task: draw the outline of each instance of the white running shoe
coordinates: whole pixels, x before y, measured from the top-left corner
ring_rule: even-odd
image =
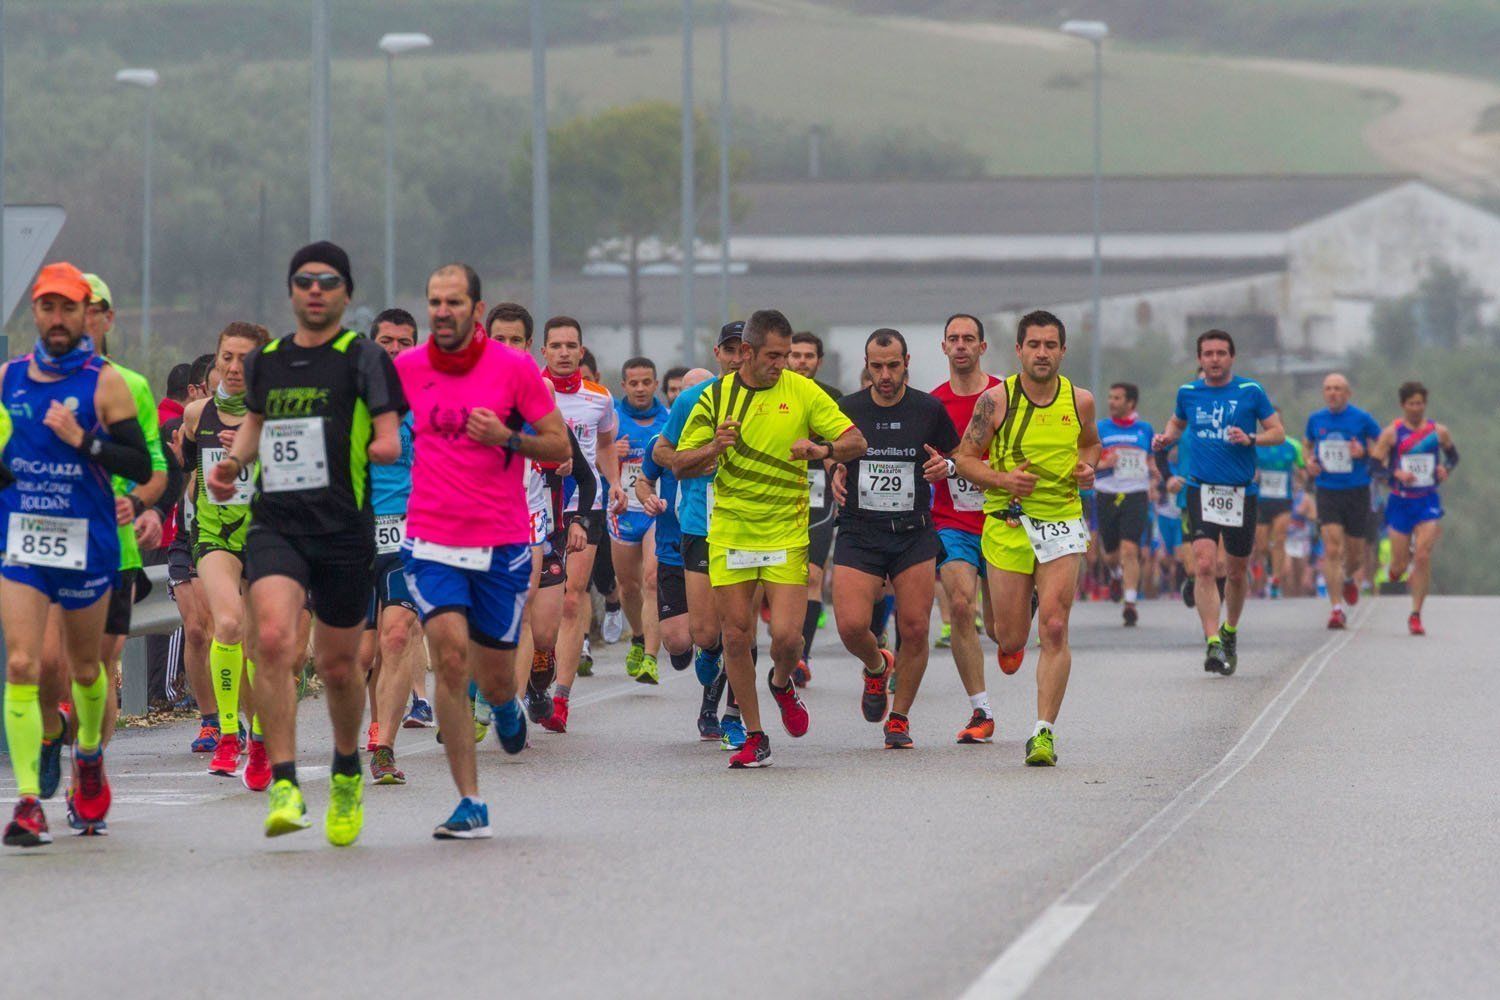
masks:
[[[601,625],[601,635],[606,643],[613,644],[619,641],[624,633],[625,623],[625,617],[623,613],[623,608],[617,608],[613,610],[606,610]]]

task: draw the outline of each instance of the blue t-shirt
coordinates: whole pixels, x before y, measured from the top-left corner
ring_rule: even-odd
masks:
[[[408,412],[403,418],[399,426],[401,449],[400,456],[396,462],[388,465],[371,463],[370,469],[371,496],[375,516],[405,515],[412,486],[411,477],[414,458],[414,424],[412,414]]]
[[[1248,495],[1255,495],[1256,456],[1254,446],[1232,444],[1225,438],[1230,427],[1238,427],[1247,434],[1255,433],[1260,422],[1274,414],[1275,409],[1264,389],[1252,380],[1232,376],[1224,386],[1209,386],[1201,379],[1182,385],[1178,390],[1174,415],[1187,424],[1182,440],[1193,439],[1184,462],[1187,481],[1192,485],[1210,484],[1247,487]]]
[[[1115,466],[1099,470],[1095,482],[1095,487],[1099,492],[1116,493],[1134,493],[1147,492],[1150,484],[1151,453],[1154,431],[1149,423],[1138,419],[1124,425],[1111,418],[1098,421],[1098,431],[1102,445],[1107,449],[1136,449],[1141,452],[1138,475],[1123,471],[1118,459]]]
[[[676,508],[682,534],[706,537],[708,533],[707,490],[714,476],[691,478],[680,480],[678,487],[681,491],[681,499]],[[660,435],[675,448],[686,426],[689,417],[700,396],[715,381],[710,379],[682,391],[674,402]]]
[[[655,542],[657,559],[660,564],[681,567],[683,563],[681,552],[681,529],[677,514],[677,508],[679,493],[678,482],[672,472],[657,464],[651,456],[655,435],[646,447],[642,467],[643,476],[658,483],[658,495],[666,504],[666,509],[655,518]]]
[[[1380,435],[1382,429],[1370,413],[1350,404],[1337,414],[1326,408],[1313,413],[1308,419],[1305,436],[1312,448],[1311,458],[1319,462],[1320,470],[1315,482],[1318,488],[1337,490],[1358,488],[1369,485],[1371,481],[1367,454],[1369,448]],[[1337,442],[1348,442],[1359,440],[1367,453],[1358,458],[1348,456],[1347,449],[1339,446]],[[1326,468],[1330,460],[1336,461],[1348,457],[1348,471],[1330,472]],[[1325,446],[1324,442],[1334,442],[1332,447]]]

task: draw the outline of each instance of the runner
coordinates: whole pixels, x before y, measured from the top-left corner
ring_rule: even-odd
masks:
[[[232,448],[246,417],[245,360],[270,342],[269,331],[256,325],[235,321],[220,331],[216,352],[219,383],[213,398],[191,403],[184,414],[184,437],[192,442],[199,461],[194,503],[195,517],[194,561],[200,588],[213,622],[209,660],[220,736],[208,768],[210,774],[231,777],[237,774],[242,747],[240,717],[242,673],[249,681],[247,693],[253,695],[256,657],[253,629],[248,627],[245,593],[245,554],[257,468],[253,464],[240,471],[232,495],[222,501],[208,492],[208,475]],[[242,780],[249,789],[262,792],[270,783],[270,766],[259,724],[253,715],[249,722],[249,758]]]
[[[660,643],[657,616],[658,565],[652,515],[645,510],[635,488],[648,447],[666,423],[668,410],[656,396],[657,383],[655,363],[643,356],[626,360],[621,373],[623,396],[615,403],[619,430],[614,449],[620,465],[619,484],[624,497],[612,504],[608,524],[614,566],[625,616],[630,625],[632,638],[626,661],[626,673],[639,682],[654,685],[660,680],[657,659]]]
[[[4,726],[19,801],[2,839],[6,846],[35,847],[52,841],[41,805],[39,768],[45,724],[39,699],[48,603],[61,606],[62,637],[77,730],[72,772],[72,805],[88,833],[106,820],[111,798],[103,757],[105,710],[111,693],[99,654],[112,585],[119,568],[120,544],[111,475],[143,483],[152,477],[151,458],[138,418],[137,406],[121,373],[98,357],[85,329],[90,286],[76,266],[60,262],[42,267],[32,288],[32,314],[39,336],[33,353],[0,367],[0,400],[11,424],[2,461],[14,483],[0,491],[5,557],[0,573],[0,624],[8,644]]]
[[[1300,481],[1305,465],[1301,444],[1292,438],[1274,446],[1259,445],[1256,449],[1257,482],[1258,486],[1257,519],[1253,566],[1265,568],[1269,556],[1270,576],[1267,587],[1267,597],[1280,598],[1286,575],[1286,539],[1292,516],[1292,499],[1294,490],[1302,485]]]
[[[526,719],[516,695],[515,650],[526,600],[530,565],[530,526],[522,490],[525,460],[562,461],[567,455],[566,428],[534,364],[526,356],[483,335],[478,323],[483,310],[479,277],[467,264],[441,266],[429,277],[427,291],[431,336],[426,349],[403,352],[395,362],[415,415],[415,453],[405,539],[400,546],[408,585],[420,610],[437,675],[436,701],[440,731],[464,733],[472,716],[468,695],[471,678],[493,710],[494,728],[504,751],[518,754],[526,743]],[[479,798],[474,743],[461,738],[443,741],[449,767],[461,799],[451,816],[433,831],[438,839],[473,839],[491,836],[487,804]],[[534,434],[519,433],[523,421],[536,429]]]
[[[829,475],[832,462],[808,462],[808,477],[810,513],[807,605],[803,627],[803,652],[793,676],[795,685],[804,688],[811,678],[811,649],[817,631],[824,617],[823,595],[825,584],[825,570],[833,544],[837,511],[833,502]],[[838,389],[816,379],[824,358],[824,344],[815,334],[806,331],[794,333],[788,363],[789,369],[810,379],[836,402],[843,396]]]
[[[1420,381],[1407,381],[1397,389],[1403,415],[1382,431],[1371,451],[1374,460],[1390,467],[1390,491],[1384,519],[1391,538],[1390,578],[1397,581],[1410,569],[1408,585],[1413,605],[1407,622],[1410,635],[1426,635],[1420,612],[1430,588],[1433,556],[1442,532],[1443,509],[1438,491],[1459,463],[1458,449],[1448,428],[1427,418],[1428,391]]]
[[[676,477],[653,459],[655,437],[646,448],[641,475],[635,485],[635,492],[646,513],[655,517],[655,550],[657,562],[657,612],[662,645],[666,647],[674,670],[681,671],[693,663],[693,647],[681,545],[682,537],[678,511],[680,491]],[[723,736],[717,717],[717,695],[715,691],[712,705],[699,708],[699,736],[701,741],[719,741]],[[712,376],[704,369],[695,369],[700,375],[691,384],[696,384]],[[661,495],[657,496],[653,484],[660,481]]]
[[[672,406],[682,389],[683,379],[689,369],[680,365],[669,368],[663,376],[661,391],[662,397],[668,407]]]
[[[1150,424],[1140,419],[1138,412],[1139,388],[1130,382],[1116,382],[1110,388],[1107,403],[1110,418],[1099,421],[1098,432],[1103,448],[1096,485],[1096,503],[1104,559],[1122,592],[1123,602],[1122,616],[1125,627],[1134,627],[1138,620],[1137,603],[1140,585],[1141,542],[1150,525],[1151,509],[1149,494],[1153,484],[1150,450],[1154,433]]]
[[[555,389],[557,409],[578,441],[594,479],[608,482],[611,507],[624,500],[619,488],[620,470],[614,443],[619,423],[611,394],[604,386],[583,377],[580,369],[584,352],[581,324],[568,316],[556,316],[544,324],[543,357],[547,365],[544,373]],[[550,732],[566,733],[571,690],[579,671],[592,609],[587,594],[598,548],[605,535],[605,515],[600,495],[595,495],[592,508],[580,508],[576,494],[568,503],[567,512],[578,512],[588,538],[583,550],[568,554],[562,616],[557,645],[557,679],[554,687],[552,715],[539,723]]]
[[[211,648],[213,621],[197,578],[193,556],[196,522],[194,501],[198,488],[198,461],[192,440],[183,437],[179,419],[169,435],[164,425],[163,434],[187,475],[184,492],[174,512],[176,532],[167,552],[168,588],[182,620],[181,662],[189,687],[200,711],[200,729],[190,745],[191,752],[214,753],[221,733],[208,662]],[[208,398],[214,393],[208,384],[210,377],[217,380],[216,355],[203,355],[192,363],[189,376],[189,403]]]
[[[1363,561],[1367,531],[1371,516],[1371,481],[1367,451],[1381,435],[1381,427],[1369,413],[1350,403],[1352,393],[1346,377],[1336,372],[1325,377],[1322,390],[1327,407],[1308,416],[1304,442],[1307,471],[1315,482],[1320,535],[1324,546],[1328,594],[1332,608],[1327,628],[1340,630],[1346,626],[1345,603],[1353,607],[1359,600],[1359,587],[1355,576]]]
[[[1255,446],[1275,446],[1286,439],[1281,419],[1263,388],[1257,382],[1232,375],[1235,345],[1228,333],[1214,328],[1197,337],[1197,356],[1203,375],[1178,389],[1173,417],[1153,441],[1159,469],[1166,463],[1166,451],[1185,436],[1191,441],[1179,473],[1185,481],[1185,527],[1194,559],[1194,600],[1207,643],[1204,670],[1228,676],[1237,668],[1238,626],[1248,588],[1247,564],[1253,548],[1256,519]],[[1215,579],[1221,539],[1228,569],[1223,598],[1227,619],[1220,625],[1220,593]]]
[[[808,714],[790,679],[803,643],[800,632],[806,602],[808,517],[805,463],[812,460],[850,461],[864,453],[864,440],[845,415],[812,381],[785,369],[793,330],[779,310],[754,312],[742,331],[740,371],[717,380],[700,395],[678,445],[673,468],[680,477],[700,475],[717,466],[709,532],[709,572],[722,629],[726,671],[737,696],[747,731],[746,743],[730,759],[731,768],[767,766],[770,762],[769,741],[761,726],[751,650],[756,633],[756,586],[763,585],[771,610],[771,650],[773,665],[767,679],[789,735],[800,738],[808,728]],[[814,433],[832,444],[813,444],[809,436]]]
[[[872,377],[872,387],[843,398],[838,404],[868,445],[864,455],[836,466],[834,491],[839,503],[839,533],[835,548],[835,615],[843,645],[863,664],[864,693],[860,705],[866,721],[884,724],[885,748],[910,749],[913,745],[908,718],[929,657],[928,632],[936,582],[936,563],[941,547],[930,513],[931,484],[952,478],[955,469],[947,455],[958,445],[958,434],[942,403],[926,393],[907,386],[909,354],[904,336],[891,328],[875,330],[865,344],[865,364]],[[895,654],[878,646],[871,630],[872,607],[888,582],[894,592],[900,644]],[[895,702],[889,702],[887,673],[895,669]]]
[[[1037,719],[1025,749],[1027,766],[1052,766],[1056,764],[1055,727],[1070,673],[1069,618],[1083,554],[1090,541],[1079,492],[1092,486],[1100,453],[1094,397],[1059,373],[1066,351],[1066,330],[1061,320],[1046,311],[1033,311],[1019,320],[1015,344],[1020,372],[982,394],[955,457],[958,475],[987,491],[982,545],[994,608],[1001,671],[1010,675],[1020,668],[1030,627],[1033,591],[1037,594],[1041,649],[1037,669]]]
[[[978,633],[971,625],[976,619],[976,604],[982,589],[986,617],[990,617],[988,584],[982,575],[981,537],[984,523],[984,490],[966,479],[956,477],[933,484],[932,513],[942,550],[937,567],[949,605],[952,628],[949,635],[954,663],[971,704],[971,719],[958,733],[957,742],[964,744],[990,743],[994,732],[994,719],[985,684],[982,653]],[[943,405],[957,434],[968,428],[979,397],[1001,381],[983,370],[982,361],[988,347],[982,322],[973,314],[956,313],[945,322],[941,346],[948,363],[949,380],[933,390],[933,396]]]
[[[258,704],[273,775],[265,833],[274,837],[310,826],[296,773],[296,678],[306,647],[297,645],[300,625],[309,596],[316,618],[313,646],[315,667],[324,684],[334,743],[325,833],[333,846],[352,845],[361,830],[363,785],[358,738],[364,711],[364,681],[357,669],[358,649],[373,583],[374,521],[370,500],[369,465],[394,463],[400,456],[399,422],[406,406],[391,360],[376,344],[340,324],[354,287],[347,254],[333,243],[319,242],[300,248],[289,262],[288,289],[297,329],[249,356],[246,371],[246,414],[229,454],[208,473],[208,493],[223,502],[234,497],[242,471],[261,458],[244,552],[256,625]]]

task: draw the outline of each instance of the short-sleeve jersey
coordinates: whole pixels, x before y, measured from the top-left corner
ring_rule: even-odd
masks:
[[[1232,376],[1223,386],[1211,386],[1201,379],[1179,386],[1173,415],[1187,424],[1182,437],[1192,440],[1184,462],[1184,478],[1192,485],[1210,484],[1248,487],[1251,494],[1255,492],[1256,454],[1253,445],[1230,444],[1226,436],[1230,427],[1238,427],[1247,434],[1254,434],[1259,424],[1276,412],[1264,389],[1256,381]]]

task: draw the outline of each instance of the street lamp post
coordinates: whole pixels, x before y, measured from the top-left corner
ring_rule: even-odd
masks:
[[[146,91],[146,108],[144,142],[144,175],[141,272],[142,276],[140,336],[143,349],[150,347],[151,331],[151,279],[153,190],[152,175],[154,133],[154,97],[159,78],[158,72],[147,67],[118,70],[114,80],[123,85],[140,87]]]
[[[1090,389],[1097,393],[1101,384],[1101,355],[1103,334],[1101,322],[1102,271],[1102,45],[1109,32],[1106,22],[1086,20],[1069,20],[1060,27],[1063,32],[1090,42],[1094,50],[1093,106],[1093,180],[1092,203],[1093,243],[1091,284],[1092,300],[1092,327],[1090,370]]]
[[[312,69],[310,151],[310,202],[309,223],[311,240],[326,240],[332,237],[331,208],[331,159],[330,80],[331,69],[329,0],[313,0],[312,15]]]
[[[720,51],[721,71],[719,177],[719,216],[721,245],[720,304],[720,326],[730,323],[731,211],[730,173],[731,115],[729,62],[730,54],[730,0],[720,0]]]
[[[394,63],[396,55],[430,47],[433,41],[428,35],[419,33],[388,33],[381,37],[378,46],[387,56],[386,79],[385,141],[385,302],[387,307],[395,306],[395,184],[395,118]]]
[[[532,56],[532,205],[533,227],[532,241],[533,291],[532,305],[538,317],[544,321],[550,316],[550,213],[547,100],[545,58],[546,48],[543,0],[530,0],[530,17]]]
[[[695,358],[695,323],[694,288],[696,221],[695,184],[695,151],[692,67],[693,43],[693,0],[683,0],[682,115],[681,249],[682,341],[682,364],[693,365]]]

